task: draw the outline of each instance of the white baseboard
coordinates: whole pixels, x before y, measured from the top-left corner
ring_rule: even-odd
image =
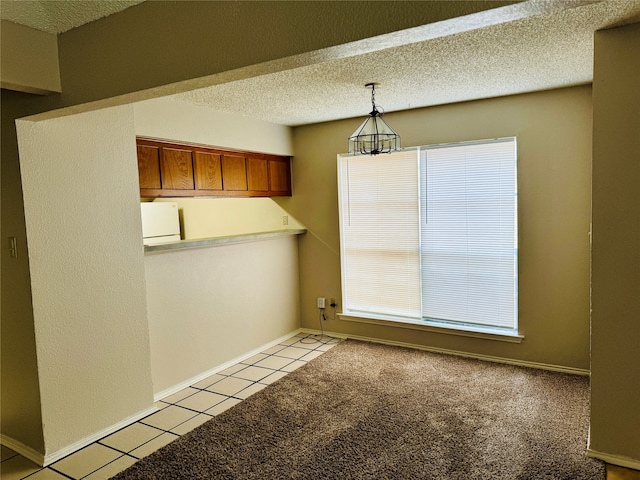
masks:
[[[45,467],[119,430],[159,410],[155,405],[154,405],[106,428],[84,438],[55,452],[48,454],[44,454],[14,439],[3,434],[0,434],[0,443],[26,458],[41,466]]]
[[[155,401],[159,401],[192,385],[232,366],[265,350],[272,347],[302,331],[302,329],[297,329],[291,332],[240,356],[221,364],[171,387],[154,394]]]
[[[45,455],[41,452],[39,452],[28,446],[14,439],[3,434],[0,434],[0,444],[14,451],[24,457],[30,460],[39,465],[43,466],[45,459]]]
[[[587,455],[590,457],[599,459],[607,463],[631,469],[640,470],[640,460],[618,455],[609,454],[601,452],[596,451],[588,447],[587,451]]]
[[[86,437],[78,441],[55,452],[45,455],[43,466],[47,466],[105,437],[119,430],[136,422],[141,419],[158,411],[158,407],[154,405],[100,431]]]
[[[513,365],[579,375],[586,376],[590,375],[590,371],[588,370],[550,364],[539,363],[485,355],[420,345],[381,339],[377,338],[323,331],[325,335],[346,339],[347,338],[369,342],[411,348],[426,351],[476,359],[498,363]],[[302,328],[300,331],[307,333],[321,334],[318,330]]]

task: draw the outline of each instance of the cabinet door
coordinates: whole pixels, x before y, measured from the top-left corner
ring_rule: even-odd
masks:
[[[249,157],[246,158],[248,189],[251,191],[269,191],[268,163],[267,160],[263,158]]]
[[[221,156],[217,154],[195,151],[194,157],[195,188],[198,190],[222,190],[223,186],[221,164]]]
[[[190,190],[194,190],[194,185],[192,152],[188,150],[169,148],[162,148],[162,159],[161,163],[162,185],[162,189]]]
[[[224,155],[222,157],[222,167],[223,185],[225,191],[247,191],[247,181],[245,157],[244,156]]]
[[[140,188],[153,189],[161,189],[160,164],[160,157],[159,148],[145,145],[138,145],[137,147],[138,167]]]
[[[269,158],[269,169],[270,191],[290,195],[291,191],[290,163],[288,158]]]

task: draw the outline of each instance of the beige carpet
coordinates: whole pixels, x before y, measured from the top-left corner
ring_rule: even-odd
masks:
[[[117,475],[116,479],[421,479],[445,480],[530,479],[586,480],[605,479],[605,464],[586,456],[589,405],[588,378],[466,359],[402,348],[352,341],[347,341]]]

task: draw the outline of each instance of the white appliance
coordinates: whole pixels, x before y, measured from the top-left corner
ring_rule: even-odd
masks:
[[[141,202],[141,212],[143,236],[143,241],[144,245],[154,245],[179,241],[181,240],[178,207],[177,202]]]

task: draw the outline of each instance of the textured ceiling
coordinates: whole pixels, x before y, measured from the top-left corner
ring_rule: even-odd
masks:
[[[494,24],[490,26],[383,49],[360,55],[320,62],[310,65],[177,94],[171,98],[222,111],[292,126],[364,115],[371,110],[370,91],[364,88],[365,83],[377,82],[376,101],[386,112],[584,84],[593,81],[593,35],[595,30],[640,21],[640,0],[610,0],[594,3],[559,1],[551,0],[545,5],[558,4],[565,10],[549,9],[543,13],[519,20]]]
[[[62,33],[71,29],[123,10],[145,0],[0,0],[0,18],[38,30],[54,34]]]
[[[377,82],[376,101],[386,112],[542,90],[589,83],[593,75],[593,34],[597,30],[640,21],[640,0],[528,0],[517,4],[419,27],[245,68],[209,78],[194,79],[186,85],[173,85],[165,87],[165,93],[181,92],[169,98],[221,111],[292,126],[366,115],[371,110],[370,91],[364,88],[365,83]],[[137,0],[0,0],[1,18],[52,33],[60,33],[142,2]]]

